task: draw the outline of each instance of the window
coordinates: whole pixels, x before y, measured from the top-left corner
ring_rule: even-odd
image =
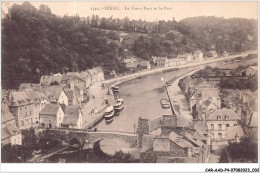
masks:
[[[26,105],[24,108],[26,109]]]
[[[221,140],[222,140],[222,133],[218,133],[218,139]]]
[[[229,127],[229,124],[226,124],[226,127]]]
[[[222,130],[222,125],[220,124],[218,124],[218,130]]]
[[[24,121],[22,120],[21,122],[21,126],[24,126]]]
[[[216,119],[221,120],[222,117],[220,115],[216,117],[218,118]]]
[[[214,124],[211,124],[211,130],[214,130]]]
[[[228,121],[229,117],[228,114],[227,116],[226,114],[225,119],[227,119]]]
[[[237,124],[234,124],[234,126],[237,126]]]

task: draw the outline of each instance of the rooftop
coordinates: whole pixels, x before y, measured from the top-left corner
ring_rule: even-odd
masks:
[[[57,115],[58,111],[60,107],[60,105],[58,104],[54,104],[48,103],[50,104],[45,105],[45,107],[41,110],[39,114],[46,115]]]

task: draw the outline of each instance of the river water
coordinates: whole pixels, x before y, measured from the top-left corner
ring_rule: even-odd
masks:
[[[119,115],[114,117],[114,119],[109,125],[103,120],[95,127],[98,129],[122,130],[127,131],[135,131],[137,125],[138,117],[153,119],[163,115],[164,114],[171,114],[171,109],[165,109],[161,108],[160,99],[164,98],[168,98],[164,86],[166,82],[174,78],[182,75],[195,68],[186,68],[178,70],[162,72],[145,76],[123,83],[119,85],[119,97],[123,98],[125,107]]]

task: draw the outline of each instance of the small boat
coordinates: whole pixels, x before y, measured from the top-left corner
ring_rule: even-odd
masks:
[[[119,87],[118,86],[115,86],[111,87],[113,92],[119,92]]]
[[[124,107],[124,103],[122,98],[118,98],[120,99],[117,99],[114,105],[115,112],[116,111],[121,111]]]
[[[113,106],[109,106],[106,110],[104,116],[106,122],[108,123],[113,121],[114,111],[114,110]]]
[[[168,99],[162,99],[160,100],[162,108],[170,108],[170,103]]]

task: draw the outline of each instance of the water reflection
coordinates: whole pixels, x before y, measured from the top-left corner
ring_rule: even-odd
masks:
[[[142,116],[144,118],[152,119],[162,115],[163,114],[171,114],[170,109],[163,109],[160,103],[160,99],[164,98],[168,98],[163,85],[168,81],[173,78],[181,75],[186,73],[191,69],[180,69],[182,70],[174,71],[162,72],[151,75],[145,76],[139,79],[139,78],[123,83],[118,86],[120,91],[118,96],[124,99],[125,108],[120,113],[120,115],[114,117],[114,121],[110,124],[106,124],[104,120],[99,124],[97,126],[98,129],[108,129],[119,130],[134,131],[136,127],[137,123],[138,117]],[[160,79],[163,78],[163,81]]]

